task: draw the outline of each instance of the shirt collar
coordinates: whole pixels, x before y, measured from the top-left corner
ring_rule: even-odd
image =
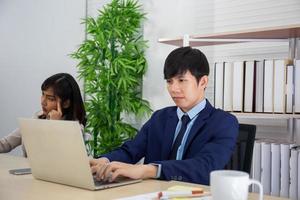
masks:
[[[197,104],[191,109],[188,112],[184,113],[178,106],[177,109],[177,115],[180,120],[181,118],[184,114],[187,114],[188,115],[190,119],[192,119],[200,112],[205,108],[206,104],[206,100],[205,98]]]

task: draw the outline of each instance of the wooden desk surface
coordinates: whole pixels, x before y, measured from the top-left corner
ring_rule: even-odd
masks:
[[[29,175],[13,175],[9,174],[8,169],[23,168],[29,167],[27,160],[22,157],[18,157],[5,154],[0,154],[0,199],[15,200],[39,200],[43,199],[46,200],[50,199],[61,200],[97,200],[103,199],[105,200],[118,198],[153,192],[165,190],[169,187],[175,185],[186,185],[195,186],[195,184],[172,181],[145,180],[140,183],[107,189],[106,190],[92,191],[48,182],[34,179],[31,174]],[[263,200],[284,200],[284,198],[265,196]],[[256,194],[249,194],[249,200],[254,200],[258,199]],[[201,186],[205,188],[209,191],[209,187]]]

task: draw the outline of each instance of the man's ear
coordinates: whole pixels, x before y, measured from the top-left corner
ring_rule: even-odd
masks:
[[[66,109],[67,108],[70,106],[70,100],[69,99],[65,101],[64,100],[62,107]]]
[[[205,75],[201,77],[199,81],[199,86],[203,88],[206,88],[208,84],[208,77],[209,76]]]

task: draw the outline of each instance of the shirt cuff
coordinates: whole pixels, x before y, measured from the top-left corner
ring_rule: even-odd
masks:
[[[153,177],[157,179],[160,178],[161,174],[161,164],[153,163],[149,163],[149,164],[157,167],[157,170],[156,177]]]

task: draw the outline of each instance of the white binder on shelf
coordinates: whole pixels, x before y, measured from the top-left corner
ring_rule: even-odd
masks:
[[[300,60],[296,60],[295,63],[295,77],[294,75],[295,79],[294,93],[295,95],[295,100],[294,104],[295,102],[294,112],[296,113],[300,113]]]
[[[270,195],[271,191],[271,144],[268,142],[262,142],[261,145],[261,183],[263,186],[263,190],[265,195]]]
[[[277,113],[284,113],[285,111],[285,104],[286,84],[286,67],[288,63],[288,60],[284,59],[282,60],[275,60],[274,63],[274,93],[273,97],[274,105],[274,112]]]
[[[274,111],[273,107],[274,103],[273,99],[274,95],[274,81],[273,83],[274,77],[274,61],[272,60],[265,60],[264,65],[264,99],[263,108],[264,112],[272,112]]]
[[[225,62],[224,73],[224,98],[224,102],[223,103],[225,112],[226,111],[232,111],[233,93],[233,84],[232,86],[233,80],[233,64],[230,62]]]
[[[287,65],[286,76],[287,77],[286,80],[286,113],[293,113],[293,101],[294,89],[293,91],[294,85],[294,65]]]
[[[252,178],[260,182],[261,182],[261,143],[258,139],[254,144],[253,154],[252,169],[252,174],[253,174]],[[255,185],[252,185],[252,191],[257,193],[259,192],[259,188]]]
[[[264,100],[263,102],[264,94],[264,61],[257,61],[256,64],[255,69],[256,67],[255,84],[255,112],[263,112],[263,106]]]
[[[215,64],[215,73],[214,78],[215,86],[214,84],[215,91],[214,95],[215,107],[218,108],[223,109],[223,98],[224,92],[223,94],[224,88],[224,83],[223,85],[224,77],[224,62],[218,62],[216,63]]]
[[[296,144],[300,145],[300,119],[298,118],[296,119],[294,119],[294,129],[295,127],[294,135],[294,139],[296,143]]]
[[[290,175],[290,153],[292,145],[288,143],[283,143],[281,144],[280,145],[280,197],[283,197],[287,198],[289,197],[289,193]]]
[[[298,160],[297,158],[298,162],[298,176],[297,181],[298,179],[297,189],[297,193],[298,197],[297,197],[299,200],[300,196],[300,152],[298,149]]]
[[[291,200],[298,200],[298,190],[297,192],[298,186],[298,152],[297,148],[293,148],[291,149],[290,166],[290,181],[289,196]]]
[[[255,66],[256,62],[254,61],[247,61],[245,67],[245,77],[244,96],[244,112],[254,112],[254,102],[255,80],[255,72],[256,68]]]
[[[244,93],[243,95],[244,87],[244,62],[242,61],[238,62],[234,62],[233,65],[233,111],[239,111],[239,112],[243,111],[243,99]]]
[[[279,196],[280,192],[280,144],[278,143],[271,143],[271,195],[274,196]]]

